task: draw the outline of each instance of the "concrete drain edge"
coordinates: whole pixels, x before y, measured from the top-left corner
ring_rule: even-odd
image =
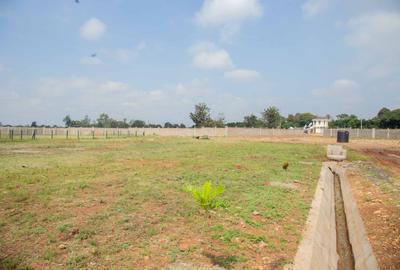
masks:
[[[341,195],[343,199],[344,212],[347,225],[348,239],[350,243],[354,260],[354,264],[353,268],[357,270],[374,270],[379,268],[366,234],[364,226],[355,201],[352,195],[351,188],[346,176],[346,169],[342,167],[336,162],[325,162],[322,167],[320,177],[308,217],[303,235],[303,239],[300,244],[294,260],[294,264],[285,268],[298,270],[319,269],[343,269],[338,266],[339,256],[337,250],[336,219],[335,216],[335,196],[334,183],[335,175],[340,179]]]

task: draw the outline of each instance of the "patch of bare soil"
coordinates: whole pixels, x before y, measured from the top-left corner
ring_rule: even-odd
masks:
[[[53,263],[42,259],[43,254],[52,244],[57,243],[57,249],[55,249],[58,257],[58,263],[62,260],[66,261],[71,249],[80,250],[83,254],[86,248],[74,242],[75,237],[80,233],[85,232],[83,228],[89,223],[91,218],[100,213],[114,201],[119,190],[119,186],[111,187],[109,185],[110,177],[106,180],[99,180],[96,184],[92,186],[90,192],[85,189],[77,192],[75,201],[67,202],[63,200],[54,200],[48,206],[38,203],[21,204],[18,209],[10,208],[6,207],[5,211],[0,211],[0,217],[3,215],[9,215],[22,216],[23,213],[29,213],[35,218],[36,222],[31,226],[41,226],[45,227],[45,233],[38,234],[32,233],[25,235],[22,241],[14,241],[15,237],[12,232],[16,230],[11,227],[2,234],[3,242],[0,246],[0,258],[12,258],[19,254],[24,250],[34,250],[39,254],[37,258],[27,260],[26,262],[34,269],[48,269],[52,266],[59,266],[62,264]],[[63,232],[59,232],[55,226],[44,225],[50,216],[54,217],[62,215],[70,218],[71,228]]]
[[[400,176],[400,148],[396,149],[396,148],[387,149],[383,148],[366,148],[368,147],[361,149],[361,152],[371,157],[379,164],[383,166],[389,170],[394,174],[398,176]]]
[[[390,195],[385,193],[374,183],[353,170],[349,170],[348,174],[348,178],[352,187],[353,195],[357,202],[358,207],[366,229],[368,237],[381,269],[397,269],[400,264],[400,209],[396,206],[395,201]]]

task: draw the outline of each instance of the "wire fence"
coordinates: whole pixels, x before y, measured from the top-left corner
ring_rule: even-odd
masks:
[[[247,128],[233,128],[229,127],[221,128],[94,128],[53,128],[39,127],[35,128],[31,127],[0,127],[0,140],[19,140],[30,139],[34,140],[40,138],[49,138],[54,139],[58,138],[71,139],[85,139],[108,138],[147,136],[168,136],[191,137],[271,137],[280,136],[284,137],[299,136],[310,136],[305,134],[302,128],[290,129]],[[336,137],[339,130],[348,130],[351,138],[382,139],[400,139],[400,129],[324,129],[320,135],[327,137]]]
[[[324,130],[322,135],[326,137],[336,137],[339,130],[344,130],[349,132],[349,134],[350,138],[354,138],[375,139],[388,139],[399,140],[400,138],[400,129],[376,129],[372,128],[374,129],[326,129]]]
[[[84,139],[109,138],[143,136],[168,136],[191,137],[257,137],[280,136],[300,136],[304,135],[303,129],[278,129],[256,128],[231,128],[227,127],[223,128],[94,128],[52,128],[40,127],[36,128],[30,127],[0,127],[0,140],[16,140],[45,138]]]

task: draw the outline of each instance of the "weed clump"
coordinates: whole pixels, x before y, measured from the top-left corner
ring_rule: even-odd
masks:
[[[201,187],[196,187],[189,185],[188,185],[183,189],[187,192],[191,194],[195,199],[195,200],[199,202],[201,207],[207,211],[218,207],[222,207],[225,205],[224,202],[218,200],[218,198],[225,190],[221,185],[217,185],[213,187],[210,181],[205,181]]]

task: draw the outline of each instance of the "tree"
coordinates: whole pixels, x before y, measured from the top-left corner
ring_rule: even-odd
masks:
[[[231,127],[245,127],[243,122],[230,122],[226,124],[226,126]]]
[[[344,114],[340,114],[336,116],[337,119],[329,123],[329,126],[333,128],[360,128],[361,126],[361,121],[356,115],[350,114],[352,115]]]
[[[64,121],[66,127],[71,127],[72,121],[70,116],[68,115],[66,115],[63,120],[63,123]]]
[[[129,123],[131,127],[136,127],[140,128],[145,127],[146,123],[144,121],[140,120],[131,120]]]
[[[379,111],[377,115],[378,118],[380,119],[384,119],[389,117],[391,113],[391,110],[385,107],[380,110]]]
[[[249,115],[244,117],[243,124],[246,127],[254,127],[252,128],[258,127],[262,127],[263,125],[262,120],[259,119],[256,115],[252,114]]]
[[[303,113],[296,113],[295,118],[297,126],[298,127],[303,127],[313,121],[311,120],[315,118],[316,118],[316,114],[315,116],[314,114],[307,112]]]
[[[190,117],[195,124],[196,127],[203,127],[209,125],[211,121],[210,110],[208,106],[204,103],[200,103],[196,105],[195,106],[195,111],[192,113],[190,113]]]
[[[169,122],[167,122],[164,124],[164,128],[174,128],[175,126]]]
[[[111,126],[111,121],[110,117],[106,113],[102,113],[97,120],[97,126],[99,127],[110,128]]]
[[[85,115],[84,119],[79,122],[81,122],[81,126],[86,127],[90,127],[90,123],[91,121],[89,117],[87,116],[89,115]]]
[[[225,118],[223,114],[221,113],[220,113],[217,119],[213,120],[212,119],[208,125],[206,123],[206,126],[217,127],[221,128],[224,127],[225,127]]]
[[[337,120],[341,120],[349,118],[349,115],[345,113],[341,113],[343,114],[340,114],[336,116]]]
[[[37,127],[37,123],[38,122],[34,121],[31,123],[31,127]]]
[[[265,126],[269,128],[277,128],[279,125],[280,127],[281,120],[281,116],[279,112],[279,109],[273,106],[268,108],[262,113],[262,116]]]
[[[296,127],[303,127],[313,121],[311,120],[317,117],[313,114],[308,112],[303,112],[305,113],[296,113],[295,115],[291,114],[290,113],[286,119],[283,119],[282,124],[281,126],[285,128]]]
[[[376,118],[378,122],[378,126],[381,128],[396,128],[400,127],[400,109],[390,110],[386,108],[382,108],[378,113]]]

